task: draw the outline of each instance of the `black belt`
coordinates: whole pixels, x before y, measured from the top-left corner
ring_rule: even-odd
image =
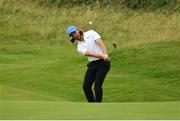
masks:
[[[102,63],[110,63],[110,61],[104,61],[103,59],[99,59],[99,60],[92,61],[87,64],[87,66],[94,65]]]

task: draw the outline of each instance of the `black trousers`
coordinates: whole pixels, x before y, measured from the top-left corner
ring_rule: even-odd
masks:
[[[105,78],[107,74],[110,69],[110,61],[107,61],[107,62],[101,59],[100,60],[94,61],[91,62],[87,64],[88,69],[87,70],[87,71],[85,75],[83,87],[84,92],[88,102],[102,102],[103,92],[103,90],[102,86]],[[93,93],[92,88],[93,82],[94,84],[94,88],[95,96]]]

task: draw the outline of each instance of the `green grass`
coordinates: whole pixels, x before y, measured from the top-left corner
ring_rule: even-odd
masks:
[[[85,119],[138,119],[171,119],[180,119],[180,102],[150,102],[142,103],[144,102],[138,103],[113,103],[93,104],[81,103],[65,102],[33,101],[13,101],[15,102],[7,101],[1,101],[0,103],[1,108],[0,113],[0,119],[52,119]]]
[[[85,119],[85,114],[89,112],[95,115],[93,118],[91,114],[87,119],[172,119],[179,119],[179,114],[180,88],[180,33],[180,18],[179,13],[174,11],[170,14],[164,14],[160,12],[145,12],[141,10],[135,11],[124,9],[105,9],[95,8],[91,9],[90,6],[78,6],[71,8],[64,7],[58,8],[55,7],[41,6],[30,0],[15,0],[11,1],[1,0],[0,3],[0,92],[0,106],[4,106],[0,114],[0,119],[6,119],[9,117],[13,119],[22,119],[26,118],[31,119],[52,119],[50,118],[58,119],[62,116],[62,119],[72,118],[79,119]],[[68,25],[76,25],[84,30],[89,30],[88,21],[93,21],[92,29],[94,29],[101,34],[109,52],[112,50],[112,42],[116,42],[118,46],[116,54],[111,59],[111,69],[107,76],[103,86],[104,90],[104,104],[85,104],[86,100],[82,88],[83,80],[86,69],[87,59],[76,52],[76,45],[71,44],[65,32]],[[77,106],[84,115],[76,115]],[[93,110],[99,110],[101,115],[94,114]],[[72,117],[67,117],[68,113],[71,113]],[[28,112],[28,109],[30,114],[26,113],[19,115],[23,112]],[[66,112],[71,107],[71,112]],[[109,110],[112,114],[108,116]],[[51,112],[54,108],[56,112]],[[63,115],[59,115],[58,110]],[[34,111],[38,108],[39,112]],[[116,113],[110,110],[116,110]],[[50,115],[43,115],[44,113]],[[66,111],[63,113],[62,110]],[[22,107],[22,109],[17,108]]]
[[[77,54],[73,47],[69,46],[68,49],[56,46],[52,46],[36,48],[33,46],[25,46],[18,45],[15,50],[13,49],[14,45],[8,49],[1,49],[0,62],[0,72],[1,80],[0,78],[1,99],[11,99],[17,100],[21,99],[25,100],[34,99],[44,100],[44,98],[48,100],[62,100],[84,102],[85,100],[82,88],[83,79],[86,69],[87,60]],[[176,101],[180,100],[180,91],[179,89],[180,83],[179,79],[180,75],[179,64],[180,42],[163,42],[142,45],[137,48],[123,48],[117,52],[113,58],[112,56],[111,70],[106,79],[104,85],[104,101],[107,102],[132,101]],[[45,96],[41,99],[38,95]],[[18,96],[13,96],[15,94]]]

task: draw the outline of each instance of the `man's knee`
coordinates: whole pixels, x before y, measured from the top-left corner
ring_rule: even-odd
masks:
[[[83,85],[83,90],[86,91],[90,90],[92,88],[88,85],[83,84],[85,85]]]
[[[100,85],[95,84],[94,86],[94,90],[97,91],[98,91],[102,90],[102,86]]]

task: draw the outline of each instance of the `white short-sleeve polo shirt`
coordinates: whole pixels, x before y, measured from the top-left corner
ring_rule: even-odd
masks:
[[[84,32],[84,40],[86,41],[78,41],[77,49],[79,53],[83,54],[84,55],[86,51],[86,50],[90,50],[93,51],[98,54],[102,54],[103,53],[100,47],[96,42],[96,40],[101,38],[101,37],[97,32],[93,30],[88,30],[90,31]],[[88,61],[92,62],[90,61],[95,61],[99,59],[100,58],[90,57],[92,56],[87,56],[88,60]]]

